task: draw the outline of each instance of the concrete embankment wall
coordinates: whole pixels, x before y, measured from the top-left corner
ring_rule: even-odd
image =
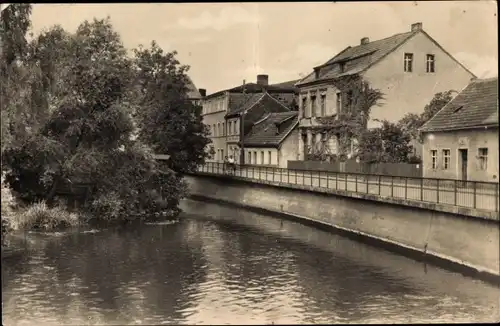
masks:
[[[185,177],[190,187],[192,198],[216,201],[265,212],[332,229],[368,242],[410,255],[415,258],[428,260],[464,272],[497,279],[500,274],[500,235],[498,221],[484,219],[373,201],[297,189],[260,184],[216,176],[189,175]]]

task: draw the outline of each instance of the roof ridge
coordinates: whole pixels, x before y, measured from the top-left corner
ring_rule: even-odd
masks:
[[[269,97],[277,103],[281,105],[281,106],[285,108],[289,111],[291,111],[290,109],[281,102],[272,96],[266,91],[268,90],[265,90],[263,97],[256,102],[257,103],[261,101],[265,94],[266,96],[266,93]]]
[[[480,78],[474,78],[472,79],[472,83],[477,83],[488,82],[496,80],[498,80],[498,76],[494,76],[496,77]]]

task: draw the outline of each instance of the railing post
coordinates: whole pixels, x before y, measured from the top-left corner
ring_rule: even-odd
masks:
[[[394,176],[391,176],[391,196],[393,199],[394,195]]]
[[[273,178],[272,177],[273,184],[275,181],[275,168],[272,168],[272,172],[273,170],[272,174]]]
[[[422,178],[420,178],[420,200],[423,201],[423,183],[424,179]]]
[[[379,174],[378,179],[378,194],[380,197],[381,193],[381,177]]]
[[[318,171],[318,187],[321,188],[321,171]]]
[[[439,183],[440,179],[437,179],[437,203],[439,203],[440,191],[440,186],[439,188],[440,181]]]
[[[347,174],[344,174],[345,184],[345,189],[343,190],[347,191]]]
[[[338,190],[338,174],[339,173],[335,172],[335,190]]]
[[[366,186],[366,192],[368,195],[369,191],[369,175],[367,175],[365,176]]]
[[[405,199],[407,199],[407,193],[408,183],[408,179],[409,178],[405,177]]]
[[[303,169],[302,172],[302,185],[305,185],[305,173]]]
[[[457,180],[454,180],[454,205],[457,206]]]
[[[329,171],[327,171],[326,174],[327,188],[327,189],[331,188],[329,186]]]
[[[356,173],[355,178],[355,191],[357,194],[358,190],[358,176]]]
[[[473,182],[473,208],[476,208],[476,204],[478,204],[476,202],[477,182]]]
[[[495,186],[495,212],[498,212],[499,208],[500,195],[499,192],[499,183],[496,183]]]

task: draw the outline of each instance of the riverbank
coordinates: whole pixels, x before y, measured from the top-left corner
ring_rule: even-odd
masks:
[[[295,189],[254,183],[247,181],[211,176],[186,176],[191,192],[191,197],[197,200],[210,200],[302,222],[341,233],[345,235],[419,260],[423,260],[464,274],[496,283],[500,283],[499,262],[499,234],[498,221],[469,217],[423,209],[385,204],[364,200]]]

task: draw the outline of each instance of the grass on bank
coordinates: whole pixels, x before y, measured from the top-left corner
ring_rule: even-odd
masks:
[[[65,207],[61,205],[50,207],[43,201],[23,207],[17,203],[15,198],[12,193],[11,189],[6,186],[2,176],[1,204],[2,236],[14,230],[36,230],[51,231],[66,228],[73,226],[78,225],[79,221],[78,215],[67,211]]]

